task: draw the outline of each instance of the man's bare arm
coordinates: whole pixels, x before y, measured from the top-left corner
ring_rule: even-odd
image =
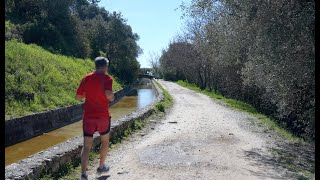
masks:
[[[76,95],[75,99],[76,97],[76,99],[81,101],[82,100],[85,98],[85,95]]]
[[[112,91],[108,90],[106,90],[105,93],[107,97],[107,98],[110,102],[114,100],[114,93]]]

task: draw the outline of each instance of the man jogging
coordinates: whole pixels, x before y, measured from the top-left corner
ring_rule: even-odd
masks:
[[[103,57],[97,57],[94,62],[95,62],[96,71],[88,74],[81,81],[80,85],[77,90],[76,99],[80,100],[85,99],[84,108],[83,119],[83,123],[84,143],[81,154],[81,179],[88,179],[86,172],[89,159],[89,153],[93,143],[93,134],[97,131],[99,132],[101,140],[100,155],[100,161],[98,169],[97,168],[98,173],[103,173],[109,171],[109,166],[105,164],[105,158],[106,158],[109,146],[110,119],[111,119],[109,112],[109,102],[114,100],[114,95],[112,91],[112,83],[113,81],[111,76],[106,75],[109,61]]]

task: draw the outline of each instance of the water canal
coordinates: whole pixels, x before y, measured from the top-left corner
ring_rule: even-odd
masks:
[[[46,149],[50,147],[63,142],[71,138],[78,136],[82,134],[82,120],[77,122],[63,127],[49,132],[39,136],[30,139],[5,148],[5,166],[9,165],[36,153]],[[148,83],[142,84],[132,90],[128,95],[124,97],[118,102],[112,106],[111,106],[109,110],[112,117],[112,120],[116,120],[137,110],[141,109],[150,104],[155,100],[156,94],[152,88],[150,80]]]

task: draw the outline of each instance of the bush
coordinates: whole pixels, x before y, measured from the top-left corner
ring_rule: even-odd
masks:
[[[187,19],[186,28],[188,33],[183,33],[170,43],[159,59],[161,68],[165,79],[174,81],[181,80],[186,80],[191,83],[195,83],[200,89],[218,92],[225,97],[243,101],[251,105],[261,112],[276,120],[279,124],[283,125],[296,135],[314,140],[315,136],[315,53],[315,45],[314,41],[315,33],[314,27],[315,15],[315,1],[290,1],[280,0],[272,2],[264,0],[260,1],[247,1],[225,0],[218,1],[212,0],[194,0],[188,5],[182,5]]]
[[[165,112],[165,109],[163,104],[161,103],[157,103],[156,106],[157,109],[162,112]]]
[[[21,35],[19,34],[18,27],[9,21],[6,20],[5,23],[5,40],[13,40],[13,39],[21,41]]]

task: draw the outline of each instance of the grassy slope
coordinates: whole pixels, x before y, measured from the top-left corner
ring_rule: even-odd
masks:
[[[301,141],[301,139],[295,136],[291,133],[285,129],[279,126],[275,121],[264,115],[260,113],[252,106],[251,105],[241,101],[236,100],[223,97],[223,96],[213,92],[212,91],[202,90],[198,87],[196,85],[187,83],[183,81],[180,80],[176,83],[182,86],[196,91],[206,95],[214,99],[218,99],[223,101],[231,108],[247,112],[260,119],[260,124],[257,125],[265,125],[271,130],[275,130],[278,134],[286,139],[294,141]]]
[[[6,118],[20,116],[46,110],[78,103],[78,101],[74,98],[76,89],[82,77],[86,74],[94,70],[94,63],[88,59],[78,59],[76,58],[53,54],[36,45],[28,45],[14,41],[7,41],[5,44],[5,91],[6,95],[5,104],[5,110]],[[114,81],[113,87],[116,91],[121,88],[120,84]],[[35,96],[28,101],[28,96]]]

